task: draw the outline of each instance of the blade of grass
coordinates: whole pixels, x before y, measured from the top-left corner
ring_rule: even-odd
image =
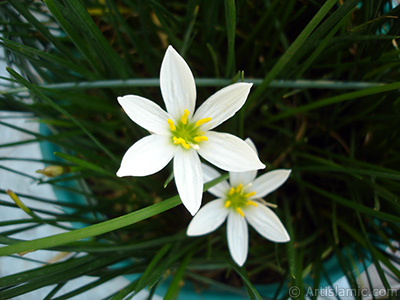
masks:
[[[321,189],[309,183],[302,181],[302,184],[306,187],[318,193],[319,194],[324,196],[340,204],[355,210],[380,219],[391,222],[400,223],[400,217],[386,213],[374,210],[358,203],[353,202],[334,194]]]
[[[337,0],[329,0],[325,2],[325,3],[296,39],[278,61],[271,70],[266,76],[261,84],[249,97],[247,101],[246,106],[250,105],[263,94],[270,84],[272,80],[276,78],[277,76],[289,62],[293,56],[298,50],[307,40],[307,39],[318,25],[329,12],[332,7],[336,4]]]
[[[103,222],[83,228],[64,233],[30,241],[25,241],[21,243],[0,248],[0,256],[9,255],[15,253],[20,253],[58,246],[90,237],[96,236],[122,228],[131,225],[165,211],[181,204],[180,198],[176,196],[161,202],[136,211],[126,215]]]
[[[106,170],[100,167],[99,166],[84,160],[71,155],[65,153],[55,152],[54,155],[61,158],[71,162],[85,169],[89,169],[102,174],[113,177],[117,176],[112,172]]]
[[[34,94],[45,102],[50,106],[55,109],[75,123],[90,139],[114,161],[117,162],[119,161],[110,150],[106,147],[87,130],[82,124],[79,120],[74,117],[62,107],[42,93],[40,90],[30,83],[11,68],[7,68],[7,71],[22,84],[28,88]]]
[[[78,277],[88,272],[93,271],[102,267],[110,265],[120,260],[124,256],[118,255],[106,255],[102,257],[90,257],[91,259],[86,261],[82,264],[75,266],[73,270],[69,269],[65,269],[61,268],[61,271],[57,272],[51,272],[41,277],[37,277],[21,286],[17,286],[0,292],[0,296],[6,299],[20,295],[40,288],[45,286],[54,284],[60,281],[64,281],[70,279]],[[61,266],[65,265],[61,262]]]
[[[107,221],[69,232],[29,241],[24,241],[24,242],[0,248],[0,256],[9,255],[15,253],[19,253],[58,246],[83,239],[99,235],[119,229],[136,223],[168,210],[181,204],[180,196],[175,196],[168,199],[144,208],[120,217],[115,218]],[[226,179],[230,175],[227,173],[209,182],[204,185],[204,191],[216,184]]]
[[[390,91],[396,90],[400,88],[400,82],[388,84],[381,86],[369,88],[359,91],[352,92],[336,96],[331,97],[317,101],[295,108],[288,110],[270,118],[270,121],[273,122],[296,114],[305,112],[326,106],[339,103],[345,101],[363,97],[373,95]]]
[[[348,20],[357,8],[353,8],[353,9],[349,11],[345,17],[341,19],[341,21],[337,23],[337,24],[326,36],[319,44],[315,50],[312,54],[308,56],[307,60],[303,63],[300,69],[296,74],[296,78],[301,78],[302,74],[313,64],[321,52],[325,49],[332,38],[335,34]]]
[[[179,266],[177,270],[169,287],[164,296],[164,300],[169,300],[176,299],[178,295],[180,287],[180,283],[185,273],[186,268],[192,257],[194,253],[193,249],[192,251],[187,254],[182,261]]]
[[[257,290],[251,282],[244,268],[245,267],[240,267],[236,265],[233,261],[227,261],[231,268],[235,270],[236,272],[241,278],[248,292],[248,295],[250,299],[255,299],[262,300],[262,298]]]
[[[143,289],[147,286],[150,286],[147,288],[151,288],[158,280],[162,275],[162,273],[155,271],[162,263],[161,262],[162,259],[167,253],[171,248],[172,244],[170,242],[169,244],[165,244],[157,253],[149,263],[146,269],[143,273],[138,282],[135,288],[137,292]],[[165,271],[163,267],[161,271]]]
[[[88,42],[79,36],[79,31],[76,30],[76,28],[72,27],[70,23],[66,20],[61,12],[53,0],[43,0],[49,10],[71,40],[80,52],[86,59],[90,65],[95,71],[98,74],[103,74],[102,68],[93,52],[90,48]]]
[[[235,47],[236,25],[236,5],[234,0],[224,0],[225,8],[225,18],[226,22],[227,42],[227,59],[226,64],[225,77],[231,78],[235,73]]]
[[[376,268],[379,275],[379,277],[384,286],[386,290],[386,291],[390,291],[390,286],[388,282],[384,272],[380,264],[380,259],[377,257],[375,248],[373,248],[367,233],[363,222],[361,219],[360,213],[357,211],[356,213],[359,225],[360,225],[362,234],[363,234],[366,245],[371,255],[371,258]],[[395,295],[388,295],[390,300],[394,300],[397,298],[393,296]]]
[[[80,65],[78,65],[73,62],[48,53],[13,41],[2,38],[0,38],[0,45],[13,51],[20,54],[29,59],[36,59],[39,57],[44,59],[51,63],[77,73],[82,74],[85,78],[93,80],[98,79],[98,76],[86,68]]]
[[[77,25],[80,31],[84,32],[85,36],[90,37],[93,43],[92,47],[97,54],[98,58],[103,60],[103,63],[108,66],[108,67],[116,77],[121,78],[127,78],[131,75],[127,65],[123,63],[121,59],[110,45],[106,38],[103,35],[96,24],[94,22],[92,18],[88,13],[86,8],[82,5],[81,1],[77,0],[71,0],[63,2],[66,4],[66,11],[71,13],[71,17]]]
[[[74,60],[71,51],[64,46],[59,39],[53,36],[48,28],[35,18],[30,12],[27,8],[27,7],[22,1],[18,0],[10,0],[11,5],[28,21],[28,23],[32,25],[45,37],[67,58],[72,61]]]

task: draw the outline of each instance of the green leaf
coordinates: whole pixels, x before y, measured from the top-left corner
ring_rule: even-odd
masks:
[[[71,162],[85,169],[89,169],[102,174],[113,177],[117,176],[113,173],[102,168],[97,165],[84,160],[71,155],[65,153],[55,152],[54,155]]]
[[[227,47],[228,51],[227,58],[225,76],[228,77],[232,77],[235,72],[235,47],[236,25],[236,5],[234,0],[225,0],[225,12],[227,39],[228,43]]]
[[[90,47],[88,41],[84,39],[80,36],[80,31],[73,27],[70,22],[67,21],[60,10],[56,4],[59,1],[55,0],[43,0],[49,10],[71,40],[75,45],[80,52],[86,59],[97,74],[104,74],[100,64],[98,62],[97,58]]]
[[[185,273],[186,268],[192,257],[194,253],[193,249],[192,251],[187,254],[182,261],[179,266],[167,291],[164,296],[164,300],[176,299],[178,295],[180,287],[181,280],[182,280]]]
[[[54,37],[51,33],[49,29],[49,28],[44,25],[33,16],[29,11],[26,5],[24,5],[23,1],[17,0],[10,0],[11,5],[29,22],[27,23],[32,25],[45,37],[67,58],[71,60],[73,60],[73,56],[70,50],[65,47],[58,38]]]
[[[248,297],[249,295],[250,299],[255,299],[262,300],[262,298],[257,290],[248,277],[248,276],[244,267],[240,267],[236,265],[233,261],[228,261],[228,262],[230,265],[236,272],[241,278],[248,292]]]
[[[308,38],[314,30],[323,19],[329,12],[332,7],[336,4],[336,0],[327,0],[325,3],[296,39],[282,56],[279,60],[265,77],[263,81],[259,87],[254,91],[250,94],[249,98],[246,103],[246,106],[250,105],[252,102],[261,97],[261,96],[265,91],[268,87],[272,80],[276,78],[283,69],[290,61],[291,59],[301,46],[306,42]]]
[[[105,64],[115,77],[120,78],[127,78],[130,76],[129,72],[128,65],[124,64],[121,59],[108,42],[94,22],[92,18],[88,13],[86,9],[79,0],[70,0],[64,2],[65,6],[65,13],[67,13],[71,22],[73,20],[79,30],[86,38],[90,38],[92,50],[97,54],[97,60],[101,60]]]
[[[117,162],[119,161],[104,145],[87,130],[78,119],[74,117],[63,108],[55,102],[53,101],[40,91],[40,90],[30,83],[11,68],[7,68],[7,71],[22,84],[25,86],[38,97],[65,116],[75,123],[77,126],[81,128],[84,133],[88,135],[93,142],[101,149],[112,159]]]
[[[172,245],[170,244],[165,244],[157,253],[149,263],[146,269],[143,273],[138,282],[135,288],[137,292],[143,290],[147,285],[149,290],[160,278],[165,270],[165,264],[161,263],[162,259],[170,249]],[[160,266],[164,266],[161,269]]]
[[[37,239],[31,241],[27,241],[0,248],[0,256],[9,255],[15,253],[20,253],[28,251],[34,251],[40,249],[44,249],[67,244],[72,242],[99,235],[109,232],[131,225],[155,215],[161,213],[178,205],[181,204],[180,198],[176,196],[126,215],[103,222],[83,228],[64,233]]]
[[[302,184],[306,187],[336,202],[337,203],[347,207],[366,214],[386,221],[400,223],[400,217],[386,213],[374,210],[364,205],[346,199],[338,195],[328,192],[313,185],[309,183],[303,181]]]
[[[72,61],[61,58],[59,56],[53,55],[43,51],[9,40],[0,38],[1,43],[0,44],[16,53],[18,53],[29,59],[33,60],[37,60],[38,57],[42,58],[50,63],[55,64],[60,67],[62,67],[70,71],[75,72],[82,74],[85,78],[93,80],[99,78],[95,74],[86,68],[80,65],[76,64]]]
[[[288,110],[270,118],[270,121],[273,122],[299,113],[303,113],[308,111],[317,109],[322,107],[339,103],[344,101],[351,100],[377,94],[386,92],[396,90],[400,88],[400,81],[395,83],[388,84],[381,86],[369,88],[359,91],[352,92],[331,97],[317,101],[292,109]]]

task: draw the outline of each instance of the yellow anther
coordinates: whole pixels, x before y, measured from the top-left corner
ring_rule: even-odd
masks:
[[[240,193],[241,189],[242,191],[243,184],[239,184],[236,188],[236,193]]]
[[[255,195],[257,193],[254,191],[252,192],[250,192],[245,195],[246,198],[249,198]]]
[[[246,206],[247,205],[251,205],[257,207],[258,205],[258,204],[250,200],[247,200]]]
[[[206,141],[209,139],[205,136],[197,136],[193,138],[195,142],[199,142]]]
[[[186,141],[182,138],[176,138],[174,135],[173,139],[175,144],[181,144],[184,148],[189,149],[190,149],[190,145],[186,143]]]
[[[237,207],[236,210],[243,218],[244,216],[244,214],[241,208],[239,207]]]
[[[224,205],[226,208],[230,206],[231,205],[231,201],[227,200],[225,203],[225,205]]]
[[[189,111],[186,109],[184,109],[184,114],[182,115],[181,122],[186,125],[187,123],[187,119],[189,115]]]
[[[235,190],[232,186],[229,191],[229,195],[233,195],[235,191]]]
[[[175,126],[173,121],[170,119],[167,120],[170,130],[171,128],[171,131],[175,131],[176,130],[176,126]]]
[[[204,118],[197,121],[195,125],[196,127],[197,125],[197,127],[210,121],[211,121],[211,117],[207,117],[209,118]]]

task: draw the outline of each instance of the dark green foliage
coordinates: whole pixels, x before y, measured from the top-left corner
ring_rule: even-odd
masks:
[[[326,274],[323,261],[335,254],[352,287],[357,288],[354,263],[385,265],[399,280],[400,274],[391,260],[393,256],[381,249],[399,250],[390,242],[399,240],[400,208],[400,113],[399,82],[400,54],[396,41],[400,34],[400,7],[393,7],[389,0],[335,0],[191,1],[71,0],[0,0],[0,26],[3,36],[0,40],[11,75],[0,92],[0,110],[29,111],[51,128],[52,136],[26,131],[33,136],[31,142],[46,140],[61,147],[60,153],[46,161],[73,167],[69,176],[40,181],[57,186],[73,179],[84,179],[92,191],[75,191],[94,201],[89,207],[76,206],[76,212],[62,216],[50,213],[56,219],[16,220],[14,224],[26,224],[24,228],[9,232],[0,229],[0,243],[11,245],[0,249],[2,255],[42,248],[87,253],[83,256],[0,279],[0,298],[14,297],[46,285],[56,285],[46,299],[66,299],[122,274],[141,273],[140,278],[107,299],[122,299],[144,288],[156,288],[165,273],[173,274],[166,296],[173,299],[179,291],[181,281],[195,280],[200,287],[210,285],[241,293],[243,285],[251,299],[261,299],[255,284],[278,282],[275,297],[287,299],[287,282],[306,291],[309,286],[316,288]],[[217,130],[252,138],[267,169],[289,168],[294,171],[285,186],[267,197],[266,201],[278,204],[276,211],[291,235],[291,243],[277,245],[262,238],[250,229],[249,257],[243,269],[229,261],[224,228],[201,238],[189,238],[184,234],[191,217],[179,204],[174,185],[163,186],[171,172],[169,167],[154,175],[142,178],[118,178],[114,175],[126,149],[147,133],[128,118],[118,105],[116,97],[128,94],[137,94],[163,104],[157,81],[164,52],[170,43],[185,58],[198,81],[198,105],[219,88],[238,78],[243,70],[245,80],[255,82],[245,106],[235,117],[220,126]],[[64,221],[94,223],[82,216],[89,212],[112,219],[62,236],[23,243],[6,235],[51,222],[57,225]],[[66,282],[83,274],[97,275],[98,281],[59,298],[52,297]],[[107,267],[132,257],[136,263],[117,269]],[[378,266],[378,273],[385,287],[390,288],[384,270]],[[24,174],[22,169],[10,171],[36,179],[38,174]],[[0,190],[2,200],[7,198],[4,190]],[[12,126],[2,119],[0,126]],[[54,203],[50,198],[35,200]],[[2,144],[0,147],[11,147],[15,144]],[[72,205],[61,202],[59,206],[68,207]],[[0,220],[0,226],[11,225]],[[31,103],[26,101],[28,90]],[[10,204],[0,201],[1,206]]]

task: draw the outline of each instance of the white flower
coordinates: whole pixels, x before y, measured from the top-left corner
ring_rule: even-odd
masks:
[[[206,234],[216,230],[227,219],[227,237],[229,250],[234,261],[241,267],[246,260],[248,251],[248,234],[247,221],[261,235],[267,239],[276,242],[288,242],[290,238],[285,228],[275,213],[263,203],[266,203],[261,199],[282,185],[289,177],[291,170],[279,169],[267,173],[257,178],[256,177],[257,171],[243,172],[230,172],[230,185],[226,180],[212,187],[208,191],[219,198],[211,201],[199,210],[190,223],[187,230],[187,235],[192,236],[197,236]],[[221,176],[215,169],[203,164],[203,169],[204,181],[207,182]],[[245,140],[256,151],[255,147],[249,139]]]
[[[136,95],[126,95],[117,99],[131,120],[147,130],[152,134],[139,140],[126,151],[116,176],[145,176],[153,174],[161,170],[173,159],[173,165],[175,181],[181,200],[190,213],[194,215],[198,210],[201,204],[203,189],[203,178],[199,154],[206,160],[224,170],[239,172],[265,168],[254,151],[242,140],[232,134],[210,131],[235,114],[242,107],[246,100],[252,84],[248,83],[238,83],[230,85],[218,91],[204,102],[195,113],[196,90],[194,78],[189,67],[184,60],[173,48],[169,46],[162,62],[160,74],[160,85],[167,112],[154,102]]]

